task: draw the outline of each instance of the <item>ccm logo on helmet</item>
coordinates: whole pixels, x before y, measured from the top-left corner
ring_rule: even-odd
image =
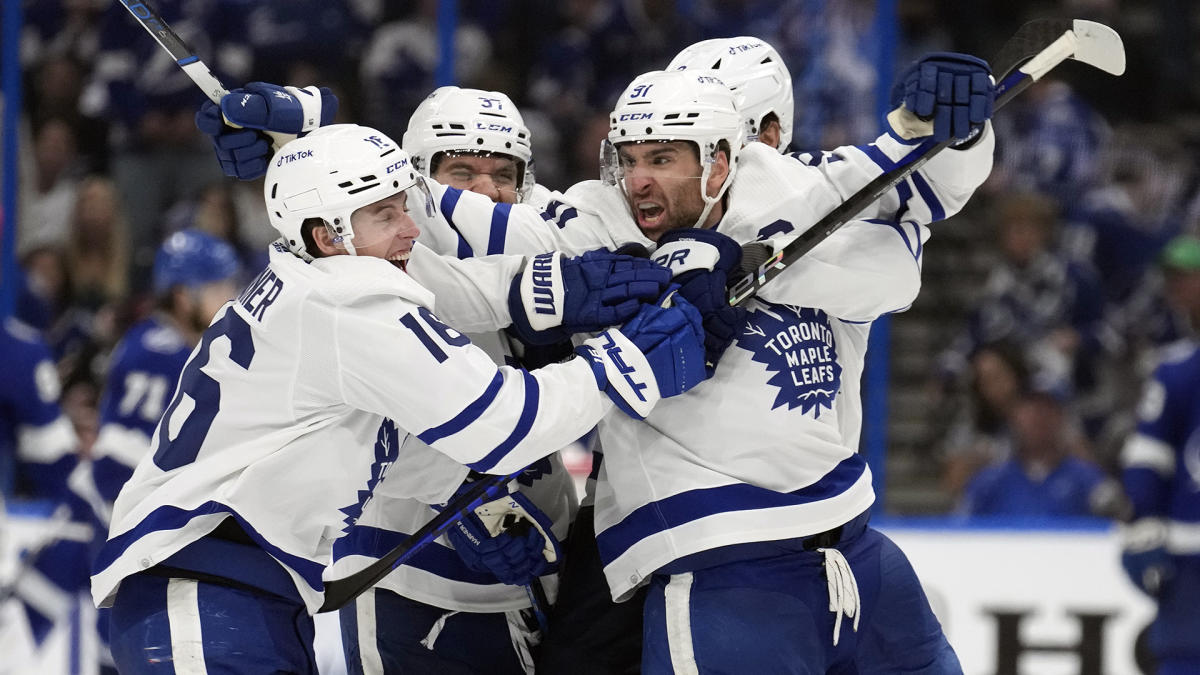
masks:
[[[280,155],[276,162],[276,166],[281,166],[285,163],[289,163],[300,160],[312,157],[314,152],[311,150],[302,150],[297,152],[283,155]]]
[[[622,122],[626,121],[647,120],[653,118],[653,113],[636,112],[634,113],[624,113],[619,116],[618,121]]]
[[[401,159],[401,160],[388,167],[385,172],[389,174],[400,169],[408,164],[408,159]]]
[[[489,123],[485,124],[480,122],[475,122],[475,129],[483,131],[496,131],[504,133],[512,133],[513,129],[512,127],[496,123]]]

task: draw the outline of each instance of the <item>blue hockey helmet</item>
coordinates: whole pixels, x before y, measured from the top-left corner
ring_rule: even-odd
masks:
[[[153,284],[154,292],[161,295],[178,285],[190,287],[221,281],[237,276],[241,270],[240,262],[234,249],[229,243],[200,230],[189,228],[174,233],[165,240],[156,255],[153,270]]]

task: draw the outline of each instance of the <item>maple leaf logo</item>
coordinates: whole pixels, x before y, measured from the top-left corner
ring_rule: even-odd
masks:
[[[764,364],[769,372],[774,373],[767,382],[779,389],[771,409],[787,405],[789,410],[799,407],[802,413],[812,412],[818,418],[823,410],[831,410],[834,398],[840,390],[841,367],[837,360],[835,340],[827,316],[823,311],[787,305],[762,303],[763,307],[749,312],[741,334],[736,339],[736,346],[752,353],[752,360]]]
[[[273,94],[276,98],[289,101],[293,100],[292,96],[284,92],[280,91],[274,91]]]
[[[392,420],[385,418],[379,428],[374,448],[375,458],[370,469],[370,475],[364,488],[357,491],[357,502],[338,510],[347,515],[343,520],[346,526],[341,532],[346,533],[356,523],[366,505],[370,501],[375,487],[384,477],[388,469],[398,458],[399,445],[397,428]]]

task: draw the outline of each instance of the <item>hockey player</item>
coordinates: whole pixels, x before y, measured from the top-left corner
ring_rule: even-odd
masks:
[[[92,593],[98,604],[112,604],[113,656],[122,672],[135,673],[189,667],[196,672],[313,672],[310,612],[321,604],[322,576],[334,540],[351,531],[376,485],[389,473],[420,495],[444,500],[458,486],[445,469],[409,457],[406,443],[415,436],[453,460],[481,472],[511,473],[582,434],[615,404],[633,414],[647,415],[659,398],[681,393],[702,378],[694,365],[701,357],[699,318],[688,303],[637,305],[637,298],[657,295],[667,279],[653,265],[621,256],[591,254],[573,260],[550,254],[532,261],[534,272],[522,271],[523,258],[460,262],[422,252],[407,208],[432,208],[428,193],[405,153],[381,132],[352,125],[334,125],[287,144],[269,168],[265,190],[270,221],[281,233],[267,268],[213,319],[190,359],[153,438],[151,449],[115,502],[110,538],[96,562]],[[611,328],[579,348],[582,357],[532,373],[494,365],[475,346],[432,314],[434,296],[402,272],[419,257],[426,275],[444,274],[488,287],[513,280],[513,308],[492,308],[485,327],[512,320],[544,330],[595,330],[638,313],[620,330]],[[444,300],[457,315],[485,308],[466,295]]]
[[[477,249],[499,238],[507,250],[581,249],[630,242],[672,244],[671,230],[709,227],[741,244],[762,239],[779,246],[926,139],[920,133],[960,138],[960,147],[937,157],[861,216],[871,219],[848,225],[777,280],[732,333],[708,346],[713,358],[735,340],[736,369],[716,371],[713,396],[688,396],[666,414],[630,426],[610,417],[599,426],[605,456],[597,493],[597,536],[613,596],[623,600],[649,581],[644,671],[664,672],[693,660],[713,669],[785,673],[806,663],[818,673],[857,661],[864,667],[903,667],[887,659],[906,659],[952,672],[958,665],[902,553],[865,523],[873,495],[867,466],[856,454],[861,417],[858,387],[869,322],[881,313],[902,310],[916,297],[925,224],[955,213],[990,171],[993,140],[987,126],[992,90],[985,63],[962,54],[932,54],[905,74],[889,132],[869,146],[848,147],[797,162],[757,143],[741,148],[742,123],[730,93],[717,76],[701,73],[649,73],[626,90],[613,113],[606,181],[583,182],[551,201],[544,216],[555,228],[513,227],[534,219],[517,204],[507,212],[508,229],[493,229],[493,207],[470,195],[434,185],[437,195],[454,194],[453,206],[439,214]],[[670,251],[657,253],[666,262],[703,259],[714,272],[729,273],[737,260],[720,238],[689,231]],[[708,592],[707,580],[692,590],[678,590],[703,569],[725,574],[735,565],[738,573],[713,581],[735,589],[726,599]],[[745,587],[757,575],[771,588],[804,588],[803,595],[777,595],[779,611],[761,612],[762,589]],[[861,616],[855,594],[842,595],[854,577],[833,543],[845,550],[868,580]],[[746,644],[775,630],[794,637],[772,641],[783,649],[752,650],[766,662],[743,661]],[[695,599],[690,617],[700,637],[668,647],[667,634],[688,634],[677,600]],[[846,617],[872,616],[862,634],[841,628]],[[780,578],[762,567],[775,555],[791,569]],[[775,621],[781,611],[805,617],[803,627]],[[723,420],[721,435],[694,420]],[[747,631],[718,630],[723,617]],[[890,568],[888,584],[878,586],[880,565]],[[819,575],[825,558],[833,586]],[[729,452],[730,436],[746,449]],[[904,647],[881,648],[885,639]],[[710,302],[711,316],[724,313]],[[917,115],[938,120],[924,125]]]
[[[1139,424],[1122,451],[1123,483],[1132,507],[1131,522],[1123,527],[1124,551],[1121,560],[1132,582],[1158,602],[1158,613],[1149,630],[1149,648],[1158,663],[1158,675],[1182,675],[1200,670],[1200,608],[1195,599],[1200,596],[1200,480],[1200,345],[1193,337],[1164,348],[1161,360],[1145,388],[1138,410]],[[1173,240],[1164,248],[1163,268],[1194,328],[1200,329],[1200,238],[1184,235]]]
[[[217,311],[236,294],[241,270],[237,255],[231,245],[200,230],[186,229],[170,235],[158,249],[152,272],[153,286],[158,304],[155,312],[130,328],[114,351],[108,370],[100,407],[100,427],[92,453],[91,474],[102,502],[98,511],[102,523],[108,523],[112,503],[140,460],[149,450],[154,429],[168,404],[187,358]]]
[[[761,142],[785,154],[793,134],[794,105],[791,73],[775,48],[764,40],[749,36],[705,40],[692,44],[679,52],[666,67],[666,71],[685,70],[711,71],[728,85],[735,95],[738,109],[745,119],[745,142]]]
[[[418,554],[410,565],[403,565],[341,612],[342,635],[349,671],[380,670],[388,672],[452,670],[466,664],[478,671],[520,670],[531,661],[530,646],[540,638],[530,630],[530,598],[521,586],[533,582],[531,577],[514,586],[502,583],[496,574],[511,581],[519,579],[515,571],[528,562],[497,556],[463,561],[441,549],[459,535],[457,528],[435,546]],[[411,117],[402,143],[418,172],[441,183],[488,197],[494,203],[545,203],[549,191],[533,182],[530,134],[517,108],[504,93],[447,86],[430,93]],[[371,557],[380,556],[431,517],[430,506],[418,499],[392,495],[387,483],[381,485],[360,518],[354,536],[341,539],[334,549],[334,576],[345,576]],[[530,501],[525,507],[548,520],[547,534],[563,540],[578,507],[574,484],[557,453],[539,462],[521,481],[520,493]],[[239,110],[248,94],[261,123],[271,119],[302,119],[301,91],[259,82],[231,92],[228,102]],[[521,356],[564,358],[574,348],[568,340],[553,347],[523,349],[502,332],[468,336],[498,364],[522,365]],[[214,137],[215,148],[229,166],[238,166],[238,157],[224,148],[250,136],[223,126],[219,106],[206,102],[197,116],[197,126]],[[422,237],[422,243],[441,254],[465,257],[495,252],[473,249],[451,231],[446,237]],[[554,598],[557,565],[540,565],[550,601]],[[487,543],[492,548],[512,551],[519,544],[502,532]],[[526,533],[530,555],[541,559],[540,532],[533,528]],[[239,177],[250,178],[263,162],[247,165]],[[468,649],[454,636],[461,630],[472,634]],[[434,450],[425,449],[429,462],[443,461]],[[486,569],[486,561],[499,560],[503,570]],[[323,106],[322,118],[333,117]]]
[[[22,498],[60,499],[64,488],[64,478],[75,464],[80,442],[71,424],[59,408],[60,382],[49,348],[37,330],[15,319],[9,318],[0,323],[0,352],[5,355],[0,361],[0,482],[0,496],[8,499],[19,494]]]
[[[442,184],[486,195],[495,203],[525,203],[540,208],[546,203],[550,191],[537,184],[533,170],[531,135],[519,110],[505,93],[443,85],[431,93],[414,111],[402,140],[402,146],[410,155],[418,171]]]

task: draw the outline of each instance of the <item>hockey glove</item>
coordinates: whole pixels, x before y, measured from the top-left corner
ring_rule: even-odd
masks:
[[[667,232],[660,239],[653,260],[671,270],[674,275],[673,282],[680,286],[679,293],[701,313],[705,334],[704,344],[707,376],[711,377],[720,358],[736,337],[738,328],[746,318],[745,308],[730,306],[727,299],[728,276],[738,269],[742,256],[742,248],[731,238],[714,230],[700,229],[679,229]]]
[[[574,333],[599,331],[634,317],[643,301],[651,302],[660,297],[670,282],[670,272],[648,260],[596,250],[574,258],[566,258],[558,252],[540,254],[530,259],[523,272],[514,278],[510,287],[509,306],[513,322],[510,331],[526,344],[543,345],[569,338]]]
[[[706,378],[704,363],[704,333],[700,314],[693,306],[672,290],[655,305],[643,305],[635,317],[619,329],[611,329],[577,347],[576,352],[589,359],[599,389],[605,392],[622,411],[636,419],[645,419],[659,399],[684,393]]]
[[[1123,548],[1121,562],[1127,574],[1136,586],[1153,597],[1157,597],[1161,591],[1165,582],[1174,575],[1174,563],[1172,557],[1166,550],[1166,523],[1160,518],[1141,518],[1121,527],[1121,535]]]
[[[900,76],[892,92],[892,105],[903,107],[921,119],[933,121],[933,138],[939,142],[949,138],[966,139],[983,126],[992,117],[995,89],[987,62],[974,56],[950,52],[933,52],[914,62]]]
[[[219,160],[226,175],[248,180],[264,175],[271,156],[271,138],[261,131],[269,131],[299,137],[318,127],[331,123],[338,109],[338,101],[328,87],[285,87],[254,81],[242,88],[233,90],[222,99],[220,106],[206,101],[196,115],[196,126],[211,138]]]
[[[465,564],[472,570],[493,574],[502,584],[525,585],[542,576],[557,571],[561,552],[559,543],[552,533],[550,519],[524,495],[518,492],[509,494],[481,505],[471,514],[459,521],[447,531],[447,537]],[[471,483],[464,483],[463,490]]]

